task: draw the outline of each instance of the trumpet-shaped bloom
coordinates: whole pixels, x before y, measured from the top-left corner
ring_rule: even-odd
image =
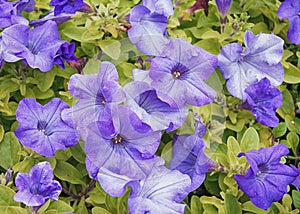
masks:
[[[232,0],[216,0],[216,3],[218,10],[222,15],[224,17],[227,13],[231,6]]]
[[[160,54],[165,46],[169,40],[164,36],[166,29],[168,21],[167,17],[161,14],[152,11],[148,8],[142,5],[137,5],[132,9],[130,13],[130,17],[129,22],[130,20],[131,27],[128,31],[128,36],[131,42],[137,46],[137,49],[146,55],[152,55],[156,56]]]
[[[62,188],[58,181],[53,180],[54,176],[53,175],[53,171],[49,163],[50,162],[41,162],[32,167],[29,173],[21,173],[23,172],[18,173],[15,182],[18,192],[15,194],[14,199],[16,201],[21,202],[28,206],[31,206],[38,209],[40,207],[50,199],[54,200],[58,200],[58,196],[62,189]]]
[[[173,15],[174,11],[173,7],[172,2],[171,0],[143,0],[143,5],[149,9],[153,12],[164,15],[166,17]]]
[[[288,148],[284,144],[280,144],[269,148],[262,148],[259,150],[252,150],[246,153],[240,153],[238,157],[245,156],[250,165],[250,167],[244,175],[238,174],[233,177],[237,182],[241,190],[247,194],[254,205],[258,207],[263,209],[267,209],[271,206],[273,202],[280,200],[287,191],[287,186],[291,184],[295,180],[299,173],[292,168],[284,164],[281,164],[280,161],[281,157],[288,154],[289,152]]]
[[[214,99],[216,92],[204,82],[214,71],[217,65],[217,57],[202,49],[196,46],[194,46],[182,39],[172,39],[162,52],[161,56],[155,57],[151,62],[149,74],[152,80],[151,85],[157,92],[158,97],[164,101],[168,102],[165,98],[166,95],[176,102],[179,107],[186,103],[191,105],[200,106],[211,103]]]
[[[191,183],[191,182],[188,176],[183,174],[176,170],[171,170],[166,168],[163,164],[159,165],[157,164],[153,168],[148,177],[139,181],[139,188],[133,188],[130,196],[128,200],[128,206],[131,214],[150,213],[163,213],[182,214],[184,213],[185,205],[180,203],[189,193],[188,189]]]
[[[284,0],[286,1],[282,2],[278,10],[278,15],[281,19],[286,18],[288,18],[290,25],[287,36],[288,36],[289,41],[295,44],[300,44],[300,19],[299,15],[300,11],[300,1],[290,0]]]
[[[246,88],[245,92],[247,95],[246,102],[241,106],[249,110],[256,116],[257,121],[264,125],[271,127],[277,126],[280,120],[276,116],[276,109],[280,107],[282,103],[282,95],[280,91],[276,87],[272,86],[267,78],[263,78],[263,79],[256,83]]]
[[[154,131],[167,129],[167,133],[178,128],[182,125],[186,118],[188,113],[188,109],[184,106],[178,107],[172,107],[167,103],[163,101],[158,98],[155,90],[150,87],[150,85],[144,82],[134,81],[134,82],[127,84],[124,89],[128,96],[128,98],[126,103],[128,107],[138,115],[141,120],[151,126]]]
[[[152,168],[155,161],[154,155],[160,142],[161,135],[160,131],[153,132],[149,126],[141,121],[136,114],[126,107],[124,106],[111,105],[111,107],[106,109],[97,122],[91,124],[88,128],[88,135],[86,140],[85,149],[87,156],[87,169],[94,178],[98,180],[105,191],[114,196],[119,196],[124,193],[123,184],[131,180],[138,180],[147,177]],[[118,182],[115,180],[121,180]]]
[[[36,152],[40,154],[45,156],[50,157],[54,156],[55,152],[60,149],[64,150],[66,147],[70,147],[75,145],[78,141],[78,137],[75,132],[74,128],[65,123],[61,118],[61,112],[65,109],[69,108],[68,105],[58,98],[54,98],[48,103],[44,106],[41,105],[32,98],[26,98],[21,100],[18,106],[16,113],[16,118],[19,123],[17,130],[15,130],[15,135],[23,145],[30,148]]]
[[[174,138],[173,147],[173,158],[170,164],[170,168],[178,170],[182,173],[189,175],[191,179],[192,183],[191,188],[190,186],[190,191],[197,189],[203,182],[205,178],[207,172],[209,168],[210,161],[208,157],[204,153],[205,143],[202,139],[206,132],[206,126],[199,121],[195,122],[195,133],[192,135],[179,135],[179,136],[175,134]]]
[[[118,83],[118,75],[117,71],[115,67],[112,63],[108,62],[102,62],[99,70],[98,74],[81,75],[77,74],[71,76],[68,86],[70,93],[75,97],[80,99],[74,104],[72,108],[64,110],[62,115],[65,121],[67,121],[74,125],[78,134],[85,140],[87,136],[87,126],[91,123],[97,121],[100,116],[106,107],[107,108],[110,104],[114,103],[118,104],[122,102],[126,99],[125,94],[122,88]]]
[[[234,43],[222,47],[221,52],[218,56],[218,66],[222,74],[227,81],[226,85],[228,90],[232,95],[245,101],[247,96],[245,92],[246,88],[265,77],[269,79],[272,85],[277,86],[283,82],[284,72],[283,68],[280,62],[283,54],[283,41],[281,38],[271,34],[264,34],[254,35],[251,31],[247,31],[244,36],[246,49],[244,50],[240,44]]]
[[[44,72],[48,71],[53,67],[54,63],[54,59],[58,52],[64,42],[60,40],[56,23],[52,21],[48,21],[42,25],[37,27],[32,30],[28,26],[17,24],[5,29],[2,33],[2,39],[4,48],[3,57],[5,61],[10,62],[14,62],[22,60],[32,68],[37,68]]]
[[[50,2],[50,6],[55,6],[54,10],[54,14],[55,16],[58,15],[63,12],[72,14],[77,13],[75,12],[79,10],[83,7],[84,3],[83,0],[51,0]]]

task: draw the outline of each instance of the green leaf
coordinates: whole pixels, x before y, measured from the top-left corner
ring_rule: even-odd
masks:
[[[102,40],[100,41],[99,42],[99,46],[103,52],[113,59],[116,60],[119,58],[121,51],[121,43],[119,41],[113,40]]]
[[[229,214],[231,213],[238,214],[242,214],[242,211],[241,206],[237,200],[233,195],[226,193],[225,196],[224,200],[225,206],[225,213]]]
[[[4,168],[5,169],[13,167],[15,164],[19,162],[20,158],[19,154],[17,153],[21,150],[21,146],[19,142],[13,133],[14,132],[9,132],[5,134],[3,139],[1,143],[0,141],[0,166]]]
[[[67,181],[73,184],[79,184],[86,185],[84,184],[86,183],[81,180],[82,176],[78,170],[73,166],[70,164],[66,162],[61,161],[57,161],[56,168],[55,166],[54,172],[55,176],[62,180]]]
[[[103,208],[99,207],[94,207],[92,210],[92,214],[110,214],[112,213],[107,210]]]
[[[1,213],[6,214],[26,214],[26,210],[20,207],[20,203],[16,202],[13,198],[15,194],[15,193],[13,190],[6,186],[0,184],[0,209]]]
[[[292,64],[288,62],[283,62],[284,70],[284,82],[291,84],[296,84],[300,83],[300,69],[295,66]]]
[[[5,130],[4,132],[4,128],[1,124],[0,126],[0,143],[3,139],[4,135]]]
[[[286,115],[295,116],[295,110],[293,98],[291,94],[288,89],[284,88],[284,86],[281,86],[281,88],[283,99],[281,107],[277,110],[277,113],[284,119]]]
[[[285,122],[287,126],[290,131],[295,132],[298,134],[300,134],[300,119],[295,117],[290,117],[292,116],[288,115],[285,118]]]
[[[48,210],[52,210],[51,209],[55,210],[60,214],[64,214],[66,212],[73,212],[74,210],[70,205],[63,201],[59,200],[60,201],[55,201],[51,202],[51,203],[48,208]]]
[[[292,195],[293,203],[295,207],[296,208],[300,209],[300,192],[296,190],[292,190]]]
[[[202,204],[201,204],[200,200],[197,196],[193,195],[191,199],[191,214],[198,214],[203,212]]]
[[[256,130],[252,127],[249,127],[245,132],[241,140],[240,147],[242,152],[247,152],[254,149],[259,149],[259,136]]]
[[[249,201],[245,202],[244,204],[242,204],[241,208],[242,206],[242,210],[247,211],[252,213],[261,214],[267,214],[268,212],[264,210],[259,208],[252,203],[251,201]]]
[[[83,141],[79,141],[76,145],[70,148],[70,150],[73,156],[77,161],[81,163],[85,163],[85,157],[86,157],[85,153],[82,148],[83,148],[83,145],[80,144],[83,144]]]
[[[296,133],[292,132],[289,132],[287,136],[287,140],[292,149],[293,152],[296,157],[297,155],[297,149],[299,142],[299,137]]]
[[[42,72],[38,70],[34,70],[34,78],[38,81],[37,85],[39,89],[43,92],[46,92],[52,85],[54,81],[54,79],[56,75],[56,71],[55,66],[53,69],[47,72]]]
[[[83,214],[88,214],[88,211],[85,204],[85,197],[81,197],[81,199],[78,205],[74,211],[74,213]]]
[[[273,134],[275,139],[281,137],[286,133],[287,129],[286,124],[283,122],[281,122],[277,125],[279,126],[274,127],[272,131]]]

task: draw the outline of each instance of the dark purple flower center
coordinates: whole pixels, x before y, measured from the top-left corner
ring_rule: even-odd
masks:
[[[122,136],[118,134],[115,138],[112,138],[112,143],[115,144],[121,144],[125,142],[123,137]]]
[[[136,103],[148,113],[150,114],[154,112],[160,111],[169,107],[169,106],[167,103],[163,102],[158,98],[155,90],[152,90],[141,93],[137,98],[135,98]]]
[[[189,69],[187,67],[180,63],[176,63],[178,64],[175,64],[171,70],[172,75],[174,79],[184,79]]]
[[[98,92],[96,98],[95,104],[98,105],[106,105],[107,102],[104,96],[101,92]]]
[[[52,134],[53,133],[48,130],[50,129],[47,129],[47,123],[48,122],[42,120],[38,121],[37,127],[38,131],[42,132],[43,134],[48,136]]]

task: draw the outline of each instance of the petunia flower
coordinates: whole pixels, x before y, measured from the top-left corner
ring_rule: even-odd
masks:
[[[18,191],[14,196],[14,200],[20,202],[24,203],[25,205],[33,207],[33,210],[36,211],[45,203],[50,199],[57,201],[59,193],[61,192],[62,188],[59,182],[52,179],[54,178],[53,171],[49,163],[50,162],[41,162],[32,167],[29,173],[23,173],[21,172],[17,174],[15,181],[16,187]]]
[[[63,111],[62,116],[65,121],[69,122],[74,125],[78,134],[84,139],[86,139],[87,133],[87,126],[91,123],[97,121],[103,111],[111,104],[119,104],[126,100],[125,94],[122,88],[118,83],[118,73],[115,67],[112,63],[108,62],[101,62],[100,67],[98,74],[94,74],[84,75],[76,74],[71,76],[68,87],[70,92],[74,97],[79,99],[71,108]]]
[[[130,15],[129,21],[132,27],[128,31],[128,36],[131,42],[136,45],[137,49],[146,55],[151,55],[155,56],[159,55],[163,49],[169,41],[165,36],[166,29],[168,21],[167,17],[161,14],[152,11],[145,6],[141,5],[137,5],[131,10]]]
[[[50,20],[54,21],[57,25],[59,25],[71,19],[71,16],[74,14],[66,13],[61,13],[57,15],[54,15],[54,8],[47,13],[45,17],[43,17],[40,19],[36,20],[32,20],[29,24],[32,26],[36,27],[43,24],[48,21]]]
[[[32,98],[24,98],[19,104],[16,113],[16,118],[19,124],[17,129],[15,130],[15,134],[18,139],[23,145],[44,156],[49,157],[53,157],[56,151],[61,149],[63,150],[68,147],[74,146],[78,141],[78,137],[75,132],[74,128],[65,123],[61,118],[61,112],[65,109],[69,108],[68,105],[58,98],[53,98],[50,102],[43,106],[37,102]]]
[[[152,59],[149,74],[152,80],[151,85],[157,92],[158,97],[164,101],[165,94],[166,95],[176,102],[179,107],[185,103],[196,106],[201,106],[213,102],[216,92],[204,82],[214,71],[217,65],[217,57],[202,49],[196,46],[194,46],[182,39],[172,39],[164,49],[161,55]]]
[[[249,196],[252,203],[258,207],[263,209],[267,209],[271,206],[273,202],[280,200],[287,191],[287,186],[291,184],[299,174],[291,167],[281,163],[280,162],[281,157],[288,154],[289,152],[288,148],[284,144],[280,144],[269,148],[262,148],[259,150],[252,150],[246,153],[240,153],[238,157],[245,156],[250,165],[250,167],[244,175],[238,174],[233,177],[237,182],[241,190]]]
[[[54,10],[54,14],[55,16],[60,14],[61,13],[68,13],[72,14],[77,13],[75,12],[79,10],[83,7],[84,3],[83,0],[51,0],[50,2],[50,6],[55,6]]]
[[[146,7],[151,10],[151,11],[165,16],[166,17],[168,17],[174,14],[174,10],[173,8],[172,1],[170,0],[143,0],[142,3],[142,5]]]
[[[300,44],[300,15],[299,17],[300,9],[300,1],[296,0],[284,0],[286,1],[282,2],[278,10],[278,14],[279,18],[283,19],[284,18],[288,18],[290,25],[289,29],[287,34],[289,41],[295,44]]]
[[[5,0],[0,0],[0,28],[6,28],[12,25],[17,24],[22,24],[27,25],[28,23],[28,21],[23,17],[19,14],[18,9],[14,4],[14,2],[9,2]]]
[[[61,46],[65,41],[60,40],[58,31],[56,23],[52,21],[48,21],[42,25],[30,30],[29,26],[17,24],[7,28],[2,32],[2,44],[5,50],[3,53],[3,57],[5,61],[10,62],[14,62],[22,60],[32,68],[37,68],[44,72],[49,71],[53,67],[54,63],[54,59],[57,53]]]
[[[165,131],[169,132],[176,129],[180,127],[186,119],[188,113],[188,109],[184,106],[178,107],[172,107],[167,103],[158,98],[155,90],[148,84],[144,82],[134,81],[124,86],[124,89],[128,96],[126,103],[127,106],[138,115],[141,120],[151,126],[154,131],[159,130],[163,130],[168,129]],[[172,103],[172,100],[168,101]],[[168,99],[167,97],[164,99]]]
[[[264,125],[271,127],[275,127],[279,124],[279,120],[276,116],[276,109],[280,107],[282,103],[282,95],[279,89],[271,85],[269,80],[267,78],[263,78],[258,82],[250,86],[245,89],[245,93],[247,94],[246,102],[242,104],[242,108],[250,110],[256,117],[257,121]]]
[[[222,47],[221,52],[218,56],[218,66],[223,76],[227,81],[226,85],[228,90],[232,95],[245,101],[247,96],[245,92],[246,88],[265,77],[269,79],[272,85],[277,86],[283,82],[284,72],[282,64],[280,63],[283,53],[283,41],[281,38],[271,34],[262,34],[255,35],[250,31],[246,31],[244,38],[245,42],[245,51],[240,44],[236,43],[229,44]]]
[[[93,177],[98,180],[105,191],[114,196],[119,196],[124,193],[124,185],[132,180],[138,180],[147,177],[153,166],[153,164],[156,160],[154,156],[160,142],[161,132],[159,131],[152,131],[150,127],[141,121],[135,113],[125,106],[111,105],[110,108],[106,108],[103,114],[102,114],[97,122],[93,123],[88,126],[88,133],[85,146],[85,151],[87,155],[87,169]],[[120,180],[119,183],[115,181]]]
[[[60,48],[57,52],[55,57],[54,58],[54,64],[60,65],[59,66],[63,69],[65,69],[64,61],[71,62],[76,62],[78,60],[76,56],[74,55],[75,47],[75,43],[71,42],[73,43],[64,42],[61,46]]]
[[[224,17],[227,13],[231,6],[232,0],[216,0],[216,3],[218,10],[222,15]]]
[[[198,188],[203,182],[206,176],[206,172],[208,171],[209,167],[212,162],[204,153],[205,143],[202,139],[206,132],[206,128],[204,124],[200,121],[196,121],[195,126],[195,133],[192,135],[179,135],[175,134],[173,142],[173,158],[170,163],[170,169],[175,169],[180,171],[181,173],[189,175],[192,183],[190,188],[190,192]]]
[[[147,178],[140,180],[139,182],[140,188],[132,188],[132,191],[128,200],[128,207],[131,214],[150,213],[162,213],[183,214],[185,209],[185,205],[180,203],[189,193],[188,189],[191,183],[191,182],[188,176],[183,174],[176,170],[171,170],[167,168],[162,164],[156,164]]]

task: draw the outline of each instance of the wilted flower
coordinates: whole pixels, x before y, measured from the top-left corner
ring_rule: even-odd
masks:
[[[288,18],[290,25],[287,36],[288,36],[289,41],[295,44],[300,44],[300,15],[299,17],[300,9],[300,1],[298,0],[284,0],[286,1],[282,2],[278,10],[278,15],[281,19],[286,18]]]
[[[139,181],[139,188],[136,187],[132,188],[132,191],[128,200],[128,206],[131,214],[150,213],[170,213],[183,214],[185,209],[185,205],[180,203],[189,193],[188,189],[191,184],[191,182],[188,176],[183,174],[176,170],[171,170],[163,166],[163,162],[154,166],[148,177]]]
[[[247,95],[246,102],[241,106],[245,109],[251,110],[251,111],[256,117],[257,121],[264,125],[271,127],[277,126],[280,120],[276,116],[276,109],[280,107],[282,103],[282,95],[279,89],[271,85],[269,80],[267,78],[263,78],[258,82],[254,84],[249,86],[244,90]]]
[[[245,156],[250,165],[250,167],[247,171],[245,175],[238,174],[233,177],[237,182],[241,190],[247,194],[250,198],[251,202],[258,207],[263,209],[267,209],[271,206],[273,202],[280,200],[287,191],[287,186],[292,183],[299,174],[292,168],[284,164],[280,163],[281,157],[288,154],[289,152],[288,148],[284,144],[280,144],[269,148],[262,148],[259,150],[252,150],[246,153],[240,153],[238,157]]]
[[[150,85],[145,82],[134,81],[124,86],[124,89],[128,96],[126,103],[127,106],[138,115],[141,120],[151,126],[154,131],[159,130],[163,130],[167,129],[167,133],[178,128],[182,125],[186,118],[188,113],[188,109],[184,106],[179,107],[174,104],[175,107],[171,107],[171,105],[159,99],[154,89],[150,87]],[[173,101],[170,99],[169,103]],[[164,99],[168,99],[167,97]]]
[[[172,39],[164,49],[161,55],[151,60],[149,75],[152,80],[151,85],[157,92],[158,97],[167,103],[169,101],[164,99],[166,95],[175,101],[176,105],[181,106],[185,103],[196,106],[202,106],[211,103],[214,99],[216,92],[204,82],[214,71],[217,65],[217,57],[202,49],[196,46],[194,46],[182,39]]]
[[[206,176],[206,172],[208,171],[211,160],[204,154],[205,143],[202,139],[206,132],[206,126],[199,121],[196,121],[195,126],[195,133],[192,135],[174,135],[173,150],[173,158],[170,163],[170,169],[174,169],[178,170],[182,173],[190,176],[192,183],[191,188],[190,186],[190,191],[197,189],[203,182]]]
[[[99,70],[98,74],[81,75],[77,74],[71,76],[68,86],[70,93],[75,97],[80,99],[74,104],[72,108],[64,110],[62,114],[63,119],[69,122],[74,125],[78,134],[85,140],[87,135],[87,126],[91,123],[97,121],[101,114],[110,104],[114,103],[118,104],[122,102],[126,99],[125,94],[122,88],[118,83],[118,73],[115,67],[112,63],[108,62],[102,62]]]
[[[79,10],[83,7],[84,3],[83,0],[51,0],[50,2],[50,6],[55,6],[54,10],[54,14],[55,16],[60,14],[61,13],[68,13],[72,14],[77,13],[75,12]]]
[[[76,56],[74,55],[75,47],[75,43],[71,42],[73,43],[64,42],[61,46],[56,55],[54,59],[54,64],[58,64],[62,69],[65,69],[64,61],[71,62],[76,62],[78,60]]]
[[[19,141],[25,146],[30,148],[36,152],[40,154],[45,156],[50,157],[54,156],[55,152],[61,149],[63,150],[67,147],[73,146],[78,142],[79,138],[76,134],[74,128],[65,123],[61,118],[61,111],[70,107],[59,98],[53,98],[50,102],[43,106],[37,102],[32,98],[24,98],[19,104],[16,113],[16,118],[19,124],[17,130],[15,130],[15,134]]]
[[[280,62],[283,54],[283,41],[281,38],[271,34],[262,34],[255,35],[250,31],[246,31],[244,38],[246,47],[245,51],[240,44],[236,43],[229,44],[221,48],[221,52],[218,56],[218,66],[222,74],[227,81],[226,85],[228,90],[232,95],[245,101],[247,97],[245,90],[246,88],[265,77],[269,79],[272,85],[277,86],[283,82],[284,72],[282,65]]]
[[[45,203],[50,199],[54,200],[58,200],[58,196],[62,189],[62,188],[58,181],[53,180],[54,176],[53,175],[53,171],[49,163],[50,162],[41,162],[32,167],[29,173],[23,173],[21,172],[17,174],[15,181],[16,187],[18,190],[14,197],[15,201],[21,202],[28,206],[31,206],[36,211]]]
[[[44,72],[48,71],[53,67],[54,63],[54,59],[61,46],[65,41],[60,40],[58,31],[56,23],[52,21],[48,21],[42,25],[30,30],[29,26],[18,24],[12,26],[5,29],[2,33],[3,57],[5,61],[10,62],[15,62],[20,60],[24,60],[26,64],[33,68],[37,68]]]
[[[147,177],[152,168],[155,161],[154,155],[160,142],[161,135],[160,131],[153,132],[149,126],[141,121],[135,113],[125,106],[111,105],[110,108],[106,108],[97,122],[93,123],[88,126],[88,135],[86,140],[85,149],[87,156],[86,167],[90,174],[99,181],[104,190],[110,194],[115,196],[119,196],[124,193],[124,185],[132,180],[139,180]]]

